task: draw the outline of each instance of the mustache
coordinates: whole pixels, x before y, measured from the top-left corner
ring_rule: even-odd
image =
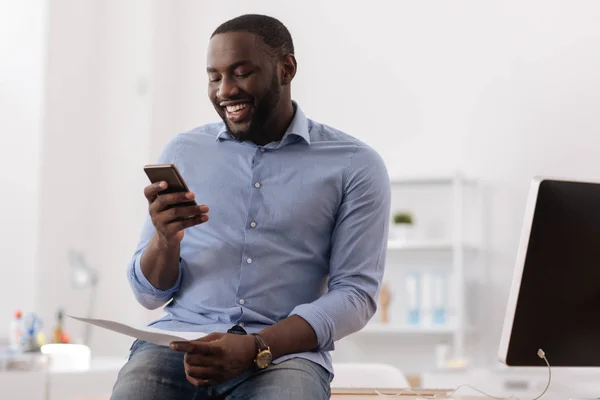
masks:
[[[232,102],[248,102],[253,103],[253,98],[246,96],[235,96],[233,97],[217,97],[216,101],[215,102],[216,105],[220,105],[225,102],[229,103]]]

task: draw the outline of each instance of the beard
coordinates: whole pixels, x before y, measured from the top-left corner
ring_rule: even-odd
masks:
[[[275,111],[280,100],[281,94],[277,75],[273,73],[273,78],[269,89],[263,97],[258,102],[254,107],[253,113],[249,122],[243,126],[236,125],[228,121],[225,114],[220,115],[225,124],[227,131],[231,137],[240,142],[248,140],[252,141],[258,138],[262,135],[267,124]]]

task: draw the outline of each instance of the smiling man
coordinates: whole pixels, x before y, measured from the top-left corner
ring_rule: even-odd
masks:
[[[238,31],[219,33],[227,29],[227,24],[217,30],[210,41],[207,72],[209,79],[209,97],[225,124],[230,135],[238,141],[250,141],[257,145],[263,145],[280,140],[294,117],[294,107],[290,97],[290,84],[296,72],[296,61],[293,55],[293,43],[288,31],[272,32],[270,37],[264,37],[242,31]],[[225,74],[235,78],[230,82],[223,82]],[[285,37],[275,37],[276,33]],[[291,101],[284,101],[287,96]]]
[[[161,194],[166,184],[147,185],[144,192],[149,204],[149,216],[128,270],[128,278],[138,301],[150,310],[165,305],[166,316],[150,325],[162,329],[208,333],[196,341],[174,342],[168,348],[137,340],[132,346],[129,360],[120,372],[113,391],[112,400],[130,399],[328,399],[333,371],[330,353],[338,340],[362,328],[373,316],[384,270],[390,207],[390,185],[384,162],[373,149],[349,135],[307,118],[291,96],[291,84],[297,69],[292,38],[280,21],[264,15],[244,15],[221,24],[211,36],[207,58],[208,96],[223,122],[205,125],[172,138],[159,157],[158,162],[175,164],[188,184],[190,193]],[[173,206],[196,198],[199,205]]]

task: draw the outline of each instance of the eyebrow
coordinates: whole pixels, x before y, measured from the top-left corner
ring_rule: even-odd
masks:
[[[252,65],[253,63],[249,60],[241,60],[231,64],[228,68],[228,70],[233,70],[242,65],[246,65],[248,64]],[[210,73],[218,72],[218,70],[212,67],[207,67],[207,72]]]

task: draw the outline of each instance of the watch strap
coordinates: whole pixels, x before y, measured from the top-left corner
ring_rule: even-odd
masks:
[[[266,350],[269,350],[269,348],[264,341],[261,335],[257,333],[253,333],[251,334],[254,338],[259,352]]]
[[[227,333],[242,335],[246,335],[247,333],[243,327],[237,324],[227,330]]]

